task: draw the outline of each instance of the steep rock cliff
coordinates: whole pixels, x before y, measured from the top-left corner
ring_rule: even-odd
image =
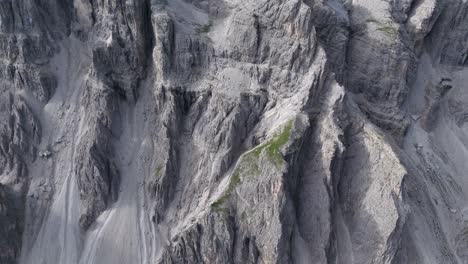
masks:
[[[0,0],[0,120],[0,261],[7,263],[439,263],[464,263],[468,261],[466,164],[468,140],[466,127],[468,70],[468,3],[463,0],[258,0],[254,1],[168,0],[68,0],[64,1]]]

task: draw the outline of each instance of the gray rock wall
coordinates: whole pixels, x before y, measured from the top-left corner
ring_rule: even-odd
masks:
[[[292,0],[222,1],[200,0],[79,0],[55,1],[21,0],[0,2],[0,263],[394,263],[465,263],[468,259],[466,161],[468,157],[467,95],[468,4],[463,0]]]

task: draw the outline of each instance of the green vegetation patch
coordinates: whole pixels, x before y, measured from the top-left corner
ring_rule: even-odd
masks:
[[[391,23],[387,22],[382,22],[372,18],[365,20],[369,23],[373,23],[377,25],[377,30],[382,32],[384,33],[390,37],[395,37],[398,33],[398,29],[394,27]]]
[[[162,174],[163,166],[161,165],[157,167],[155,172],[155,176],[158,177],[160,177]]]
[[[385,33],[385,34],[391,37],[393,37],[397,35],[398,34],[398,30],[392,26],[386,25],[384,25],[379,27],[376,29]]]
[[[204,33],[208,33],[211,29],[212,25],[212,21],[209,21],[208,24],[202,25],[200,25],[197,29],[197,31],[199,34]]]
[[[251,154],[258,159],[261,153],[265,150],[269,159],[276,165],[279,166],[282,164],[283,160],[281,153],[281,147],[287,143],[290,137],[293,125],[293,121],[291,119],[284,128],[282,132],[271,139],[265,143],[255,148],[246,154],[247,155]]]
[[[227,189],[217,201],[216,201],[211,205],[214,210],[221,211],[222,209],[222,205],[223,205],[234,190],[238,184],[240,184],[241,181],[240,177],[240,173],[238,169],[236,169],[236,170],[232,176]]]
[[[258,160],[262,152],[265,151],[269,160],[277,166],[281,166],[284,161],[281,152],[281,147],[287,143],[290,137],[293,126],[293,122],[291,119],[283,129],[281,133],[269,140],[265,143],[258,146],[242,155],[238,164],[231,178],[227,189],[218,200],[211,204],[212,208],[219,212],[225,212],[223,207],[222,207],[236,187],[241,183],[241,174],[246,175],[257,175],[261,173],[258,164]]]

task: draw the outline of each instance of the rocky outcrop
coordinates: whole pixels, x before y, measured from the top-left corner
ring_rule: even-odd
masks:
[[[121,101],[132,105],[137,100],[139,83],[144,76],[152,43],[151,28],[148,24],[150,18],[149,5],[146,1],[114,2],[102,3],[95,1],[88,2],[84,1],[80,5],[78,19],[85,22],[74,29],[78,37],[93,44],[91,51],[92,62],[88,71],[86,85],[81,102],[87,113],[84,118],[86,129],[82,138],[78,143],[76,171],[80,193],[81,207],[80,225],[86,229],[94,222],[98,215],[104,211],[118,197],[119,172],[114,160],[113,154],[112,139],[118,131],[113,131],[115,111]]]

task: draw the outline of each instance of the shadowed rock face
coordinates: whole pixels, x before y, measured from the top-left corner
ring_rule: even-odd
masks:
[[[173,263],[466,263],[468,259],[468,178],[468,131],[466,126],[468,109],[468,3],[463,0],[257,0],[253,1],[169,0],[14,0],[2,0],[0,10],[0,263],[42,264]]]
[[[0,184],[0,220],[2,224],[0,228],[0,259],[1,263],[16,263],[16,259],[19,254],[21,246],[21,237],[23,226],[22,226],[24,214],[22,216],[20,207],[13,197],[14,197],[14,194],[9,192],[8,187]]]

